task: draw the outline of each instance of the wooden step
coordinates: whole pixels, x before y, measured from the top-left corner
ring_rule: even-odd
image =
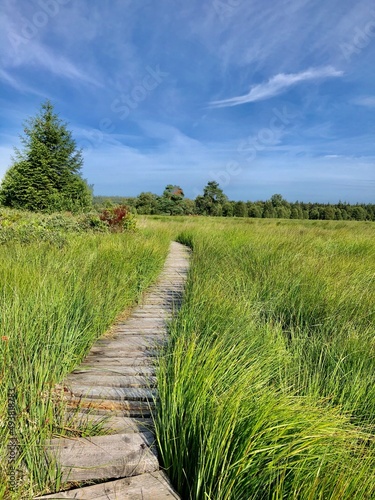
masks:
[[[90,438],[60,439],[52,439],[47,445],[47,452],[57,463],[61,470],[63,483],[75,481],[103,480],[133,476],[158,470],[159,466],[157,457],[153,448],[153,437],[151,433],[132,433],[103,436],[98,436]]]
[[[131,477],[80,488],[35,498],[34,500],[51,499],[102,500],[166,500],[179,499],[179,497],[172,488],[165,474],[161,471],[151,472]]]

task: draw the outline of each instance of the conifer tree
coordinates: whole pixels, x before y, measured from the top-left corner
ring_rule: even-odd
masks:
[[[22,151],[16,148],[12,166],[7,171],[0,187],[0,200],[3,205],[15,208],[37,211],[57,211],[62,210],[79,211],[91,208],[92,198],[92,193],[86,182],[81,176],[81,170],[83,162],[81,150],[77,149],[76,144],[67,126],[54,111],[52,103],[48,100],[41,105],[41,109],[38,115],[27,120],[24,129],[25,136],[21,137],[21,141],[24,147]]]

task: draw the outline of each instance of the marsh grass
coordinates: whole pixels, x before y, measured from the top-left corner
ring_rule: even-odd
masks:
[[[63,394],[54,388],[83,358],[94,341],[107,330],[118,314],[139,299],[144,289],[157,277],[166,255],[170,238],[176,238],[194,249],[183,306],[170,327],[171,341],[158,362],[158,410],[155,421],[160,460],[183,499],[227,500],[270,499],[370,500],[375,497],[375,399],[374,368],[375,258],[374,227],[372,223],[169,217],[150,217],[140,220],[137,234],[59,234],[41,241],[37,233],[11,239],[8,234],[0,247],[1,342],[0,347],[0,498],[29,498],[38,493],[59,489],[59,471],[45,461],[43,445],[51,436],[100,434],[102,429],[83,422],[80,428],[65,418]],[[13,494],[9,491],[8,432],[9,389],[16,389],[16,435],[20,450],[16,463],[18,486]]]
[[[232,223],[217,219],[190,221],[186,219],[174,224],[180,241],[195,249],[183,307],[171,328],[171,342],[160,362],[158,381],[160,400],[155,420],[161,460],[176,487],[184,499],[349,499],[370,499],[375,497],[375,449],[374,328],[375,296],[374,277],[375,259],[374,226],[369,224],[287,222],[238,220]]]
[[[48,490],[49,486],[58,489],[58,473],[52,464],[46,465],[44,453],[44,444],[46,440],[56,436],[95,432],[99,429],[72,429],[64,419],[63,396],[55,387],[84,357],[95,340],[105,332],[119,313],[139,300],[143,292],[157,277],[162,267],[169,245],[169,235],[162,231],[157,234],[148,232],[132,234],[88,234],[65,235],[64,246],[55,245],[48,241],[37,241],[25,244],[19,241],[9,242],[0,246],[0,301],[1,305],[0,326],[2,338],[0,342],[0,407],[1,411],[0,440],[0,498],[32,498],[33,494]],[[17,474],[18,483],[14,493],[10,491],[8,458],[9,424],[7,416],[8,394],[10,388],[14,388],[16,393],[16,437],[19,447],[19,456],[13,466],[21,471]]]

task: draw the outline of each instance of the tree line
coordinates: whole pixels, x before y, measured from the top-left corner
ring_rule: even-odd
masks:
[[[293,219],[375,221],[375,204],[350,204],[342,201],[336,204],[326,204],[306,202],[288,202],[279,194],[274,194],[268,201],[230,201],[216,181],[209,181],[203,190],[203,194],[198,196],[194,200],[185,197],[182,187],[175,185],[167,185],[161,196],[150,192],[142,192],[136,197],[128,197],[114,196],[110,197],[94,196],[94,205],[99,206],[122,204],[129,206],[132,212],[141,215],[198,215],[232,217],[272,218]]]

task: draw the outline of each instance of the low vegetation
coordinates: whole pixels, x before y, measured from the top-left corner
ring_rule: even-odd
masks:
[[[43,444],[49,437],[93,432],[97,429],[71,429],[62,418],[63,406],[55,385],[84,358],[93,342],[104,333],[120,312],[135,303],[159,273],[172,237],[194,249],[183,307],[170,326],[171,340],[158,364],[159,401],[155,421],[160,460],[183,499],[274,499],[371,500],[375,495],[375,386],[374,303],[375,231],[373,223],[175,217],[140,218],[138,230],[122,232],[123,228],[132,229],[134,221],[122,207],[107,207],[104,211],[74,216],[70,213],[38,214],[2,209],[0,213],[0,285],[1,303],[0,382],[0,498],[27,498],[46,490],[56,479],[56,471],[44,461]],[[11,443],[18,447],[15,465],[17,488],[12,495],[8,462]]]
[[[374,225],[362,223],[303,222],[203,219],[187,222],[181,219],[174,224],[178,240],[193,247],[193,260],[184,304],[178,317],[171,327],[172,342],[161,360],[158,376],[160,398],[156,424],[161,460],[182,498],[201,499],[370,499],[375,497],[375,388],[373,376],[375,369],[374,323],[375,297],[374,274],[375,262]],[[153,223],[163,225],[162,219]]]
[[[53,387],[82,360],[95,340],[106,331],[118,315],[137,301],[142,293],[158,276],[167,253],[170,238],[166,231],[153,232],[148,230],[120,233],[109,232],[105,223],[95,216],[94,230],[84,228],[91,228],[92,216],[74,218],[70,215],[56,214],[48,216],[12,211],[2,211],[0,235],[5,231],[7,235],[0,246],[0,331],[0,498],[7,497],[14,485],[9,483],[12,477],[9,470],[10,444],[16,445],[18,457],[14,465],[17,483],[13,498],[29,498],[48,487],[49,482],[54,482],[56,471],[46,466],[42,445],[48,437],[70,434],[72,430],[64,427],[58,394]],[[14,431],[15,439],[9,440]],[[13,231],[11,240],[8,234]]]

